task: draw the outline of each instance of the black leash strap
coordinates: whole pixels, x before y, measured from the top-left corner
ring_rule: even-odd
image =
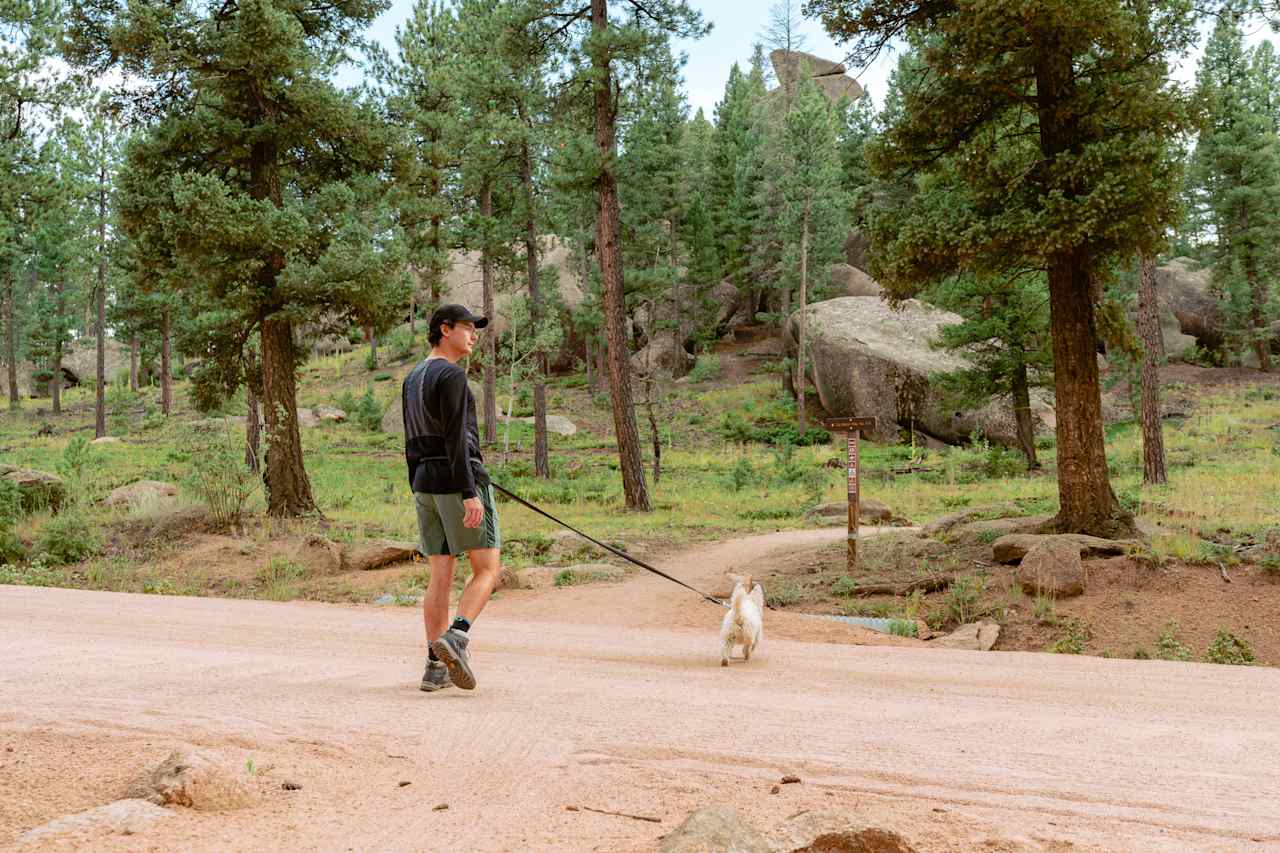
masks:
[[[603,549],[650,572],[673,582],[697,594],[707,601],[722,607],[729,607],[725,602],[704,593],[684,582],[620,550],[604,543],[575,528],[515,494],[493,481],[492,486],[507,497],[538,514],[562,526]]]

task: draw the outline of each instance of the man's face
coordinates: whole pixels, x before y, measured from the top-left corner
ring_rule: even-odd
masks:
[[[445,338],[455,349],[460,356],[467,356],[471,354],[477,340],[479,333],[472,322],[459,321],[445,324],[442,328],[447,332]]]

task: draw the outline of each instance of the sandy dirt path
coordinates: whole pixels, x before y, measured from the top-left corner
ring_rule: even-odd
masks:
[[[420,614],[414,609],[146,596],[0,586],[0,848],[14,846],[20,833],[56,817],[113,801],[132,778],[183,745],[213,748],[252,772],[262,802],[249,810],[214,815],[184,810],[137,835],[95,837],[86,850],[652,850],[692,809],[716,803],[737,808],[763,829],[803,809],[835,809],[901,833],[921,851],[1255,851],[1280,849],[1280,670],[1027,654],[946,651],[771,611],[760,657],[723,669],[718,664],[716,607],[647,574],[619,583],[501,596],[477,624],[472,645],[480,689],[421,694]],[[720,585],[723,571],[749,569],[774,548],[844,535],[826,530],[756,537],[695,549],[660,566],[705,585]],[[661,824],[567,808],[579,806],[661,818]],[[784,773],[804,779],[769,793]]]

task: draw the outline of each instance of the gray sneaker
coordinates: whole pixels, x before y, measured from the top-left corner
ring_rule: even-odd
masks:
[[[469,639],[466,633],[451,628],[431,644],[431,648],[448,669],[448,675],[453,684],[464,690],[475,689],[476,679],[470,667],[467,649]]]
[[[453,686],[453,682],[450,678],[448,669],[442,661],[432,661],[428,659],[421,683],[420,689],[425,692],[433,692],[445,688]]]

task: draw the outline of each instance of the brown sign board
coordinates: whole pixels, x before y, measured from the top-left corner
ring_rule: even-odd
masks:
[[[822,424],[826,429],[834,431],[867,431],[876,429],[876,417],[842,417],[822,419]]]

